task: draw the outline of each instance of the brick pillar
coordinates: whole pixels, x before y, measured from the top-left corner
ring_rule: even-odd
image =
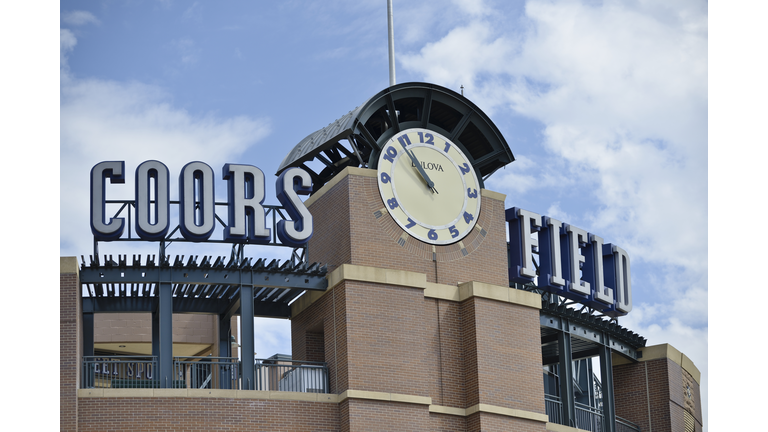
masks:
[[[78,431],[78,404],[77,391],[80,379],[80,365],[82,354],[82,345],[81,341],[82,327],[81,319],[82,313],[82,304],[77,261],[75,257],[60,257],[60,431]]]
[[[675,432],[702,431],[700,387],[700,373],[690,359],[669,344],[641,348],[642,356],[639,362],[633,363],[615,354],[613,368],[616,415],[639,425],[642,431],[665,432]]]

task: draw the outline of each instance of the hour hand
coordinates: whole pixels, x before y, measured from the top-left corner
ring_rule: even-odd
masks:
[[[434,182],[430,179],[428,175],[415,155],[412,151],[403,146],[404,151],[408,154],[412,162],[417,168],[418,171],[430,190],[434,193],[438,193],[435,187]]]

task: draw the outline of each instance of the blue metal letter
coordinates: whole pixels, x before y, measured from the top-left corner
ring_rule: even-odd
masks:
[[[91,190],[90,196],[91,218],[91,229],[95,239],[105,241],[113,240],[118,238],[122,235],[124,227],[124,218],[110,218],[109,223],[104,223],[104,219],[106,210],[106,178],[110,178],[110,183],[114,183],[121,184],[125,182],[124,171],[125,161],[111,161],[97,163],[91,170]]]
[[[180,198],[180,229],[183,236],[188,240],[200,242],[207,240],[213,232],[215,226],[214,191],[213,171],[210,166],[202,162],[191,162],[183,167],[179,178]]]
[[[621,248],[612,244],[605,244],[603,248],[604,267],[605,281],[613,286],[614,290],[615,304],[602,311],[605,315],[616,317],[625,315],[632,310],[632,303],[630,265],[628,254]]]
[[[139,165],[136,170],[136,193],[135,197],[136,215],[136,223],[135,228],[138,235],[145,240],[160,240],[167,234],[169,227],[170,201],[169,196],[169,172],[167,167],[161,162],[154,160],[149,160]],[[154,191],[154,223],[151,222],[150,214],[152,213],[150,199]],[[154,188],[150,189],[151,183],[150,179],[154,179]]]
[[[266,228],[265,213],[262,205],[265,197],[264,173],[258,168],[250,165],[225,164],[222,171],[223,179],[228,181],[228,226],[224,231],[224,241],[256,243],[269,243],[271,230]]]
[[[560,221],[543,215],[542,222],[542,227],[539,232],[539,273],[537,286],[546,291],[558,294],[562,292],[567,282],[563,277],[560,233],[562,224]]]
[[[278,178],[276,182],[277,197],[291,217],[293,221],[280,221],[277,225],[277,235],[282,243],[294,247],[304,246],[310,239],[313,233],[313,217],[304,204],[299,198],[297,194],[307,194],[311,193],[312,180],[308,173],[300,168],[292,168],[283,172]]]

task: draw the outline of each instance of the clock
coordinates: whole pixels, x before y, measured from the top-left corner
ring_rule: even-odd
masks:
[[[386,209],[399,226],[415,239],[434,245],[445,245],[461,241],[474,227],[478,218],[481,204],[479,183],[472,165],[459,147],[441,134],[423,128],[411,128],[397,133],[384,144],[378,162],[378,188]]]

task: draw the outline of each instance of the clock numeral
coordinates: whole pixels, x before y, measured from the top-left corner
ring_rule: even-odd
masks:
[[[411,145],[408,135],[403,135],[399,137],[398,136],[398,140],[403,148],[404,148],[407,146]]]
[[[464,175],[470,172],[470,169],[468,163],[464,163],[464,164],[459,166],[460,169],[463,175]]]
[[[450,232],[452,238],[456,238],[459,234],[459,232],[454,225],[449,228],[449,232]]]
[[[467,190],[467,194],[469,198],[477,198],[477,190],[475,189],[468,188]],[[384,183],[386,183],[385,181]]]
[[[390,208],[390,209],[394,209],[398,207],[399,205],[396,199],[397,198],[392,198],[388,200],[387,199],[387,203]],[[466,213],[465,214],[466,216]]]
[[[420,142],[429,144],[434,145],[434,137],[432,134],[428,133],[424,134],[423,132],[418,132],[420,138]],[[425,140],[426,137],[426,142]]]
[[[465,222],[469,224],[473,219],[474,221],[474,216],[471,214],[467,212],[465,212],[463,216],[464,216],[464,218]]]
[[[428,238],[431,240],[435,240],[439,237],[438,236],[434,229],[428,231]]]
[[[408,218],[408,224],[404,227],[406,228],[410,228],[416,225],[416,221],[415,223],[411,218]]]
[[[394,157],[397,156],[398,152],[394,147],[390,146],[386,148],[386,153],[383,157],[383,158],[391,163],[394,163]]]
[[[450,143],[446,142],[445,145],[444,152],[447,153],[448,153],[448,152],[450,148]]]
[[[381,173],[380,179],[381,177],[381,182],[385,184],[388,183],[390,183],[391,179],[389,175],[386,173]]]

